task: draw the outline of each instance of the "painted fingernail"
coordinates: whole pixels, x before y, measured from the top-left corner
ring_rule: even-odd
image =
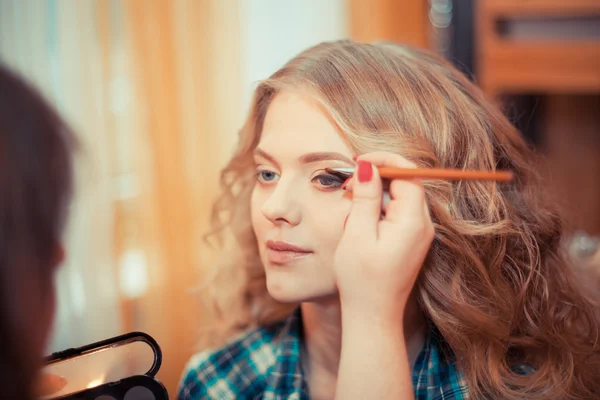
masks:
[[[342,185],[342,187],[341,185],[342,190],[346,190],[347,186],[349,182],[352,178],[352,176],[348,178],[347,178]]]
[[[354,155],[352,158],[353,161],[356,161],[358,157],[358,155]]]
[[[362,183],[369,182],[371,179],[373,174],[372,167],[371,163],[364,161],[359,161],[358,164],[358,181]]]

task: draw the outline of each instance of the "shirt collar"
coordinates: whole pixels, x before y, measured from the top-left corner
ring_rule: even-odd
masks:
[[[300,310],[298,307],[287,320],[277,339],[276,337],[277,348],[276,363],[267,378],[263,399],[277,399],[281,398],[292,399],[308,399],[308,388],[305,381],[300,360],[301,354],[302,319]]]
[[[302,319],[300,308],[297,308],[286,321],[276,340],[276,362],[266,379],[266,385],[262,399],[295,399],[300,400],[309,399],[308,387],[304,377],[301,360],[301,339],[303,335]],[[468,399],[468,391],[463,377],[456,368],[454,364],[444,356],[436,334],[432,330],[428,330],[423,347],[416,361],[412,374],[413,383],[415,390],[416,398],[421,399],[435,398],[440,399]]]

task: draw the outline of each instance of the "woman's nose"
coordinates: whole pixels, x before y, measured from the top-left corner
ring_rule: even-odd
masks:
[[[300,194],[290,185],[284,185],[281,181],[267,198],[263,205],[261,210],[264,216],[274,224],[279,224],[286,223],[292,225],[296,225],[300,222],[301,216],[299,197]]]

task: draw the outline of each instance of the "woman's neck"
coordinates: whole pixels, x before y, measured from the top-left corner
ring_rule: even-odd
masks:
[[[341,351],[342,330],[341,325],[341,308],[338,298],[325,301],[302,303],[301,307],[304,336],[302,364],[311,394],[311,398],[333,398],[336,384]],[[404,316],[404,331],[410,365],[414,364],[423,346],[425,335],[425,319],[417,304],[415,296],[411,295]]]
[[[311,399],[317,399],[334,398],[341,352],[341,308],[338,299],[309,303],[302,303],[301,307],[304,337],[303,346],[302,364]]]

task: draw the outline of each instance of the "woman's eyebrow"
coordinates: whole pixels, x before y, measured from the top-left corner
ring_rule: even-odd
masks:
[[[302,164],[306,164],[324,161],[341,161],[348,164],[353,165],[354,163],[351,159],[339,153],[333,152],[316,152],[312,153],[303,154],[299,159]],[[271,155],[260,148],[256,148],[254,152],[254,156],[259,156],[271,162],[276,165],[278,164],[275,158]]]
[[[323,161],[327,161],[332,160],[341,161],[348,164],[354,164],[351,159],[339,153],[333,152],[317,152],[313,153],[308,153],[300,157],[300,162],[305,164]]]
[[[276,166],[279,167],[279,165],[273,156],[272,156],[263,150],[257,147],[254,151],[254,156],[257,157],[261,157],[267,160],[272,163]]]

